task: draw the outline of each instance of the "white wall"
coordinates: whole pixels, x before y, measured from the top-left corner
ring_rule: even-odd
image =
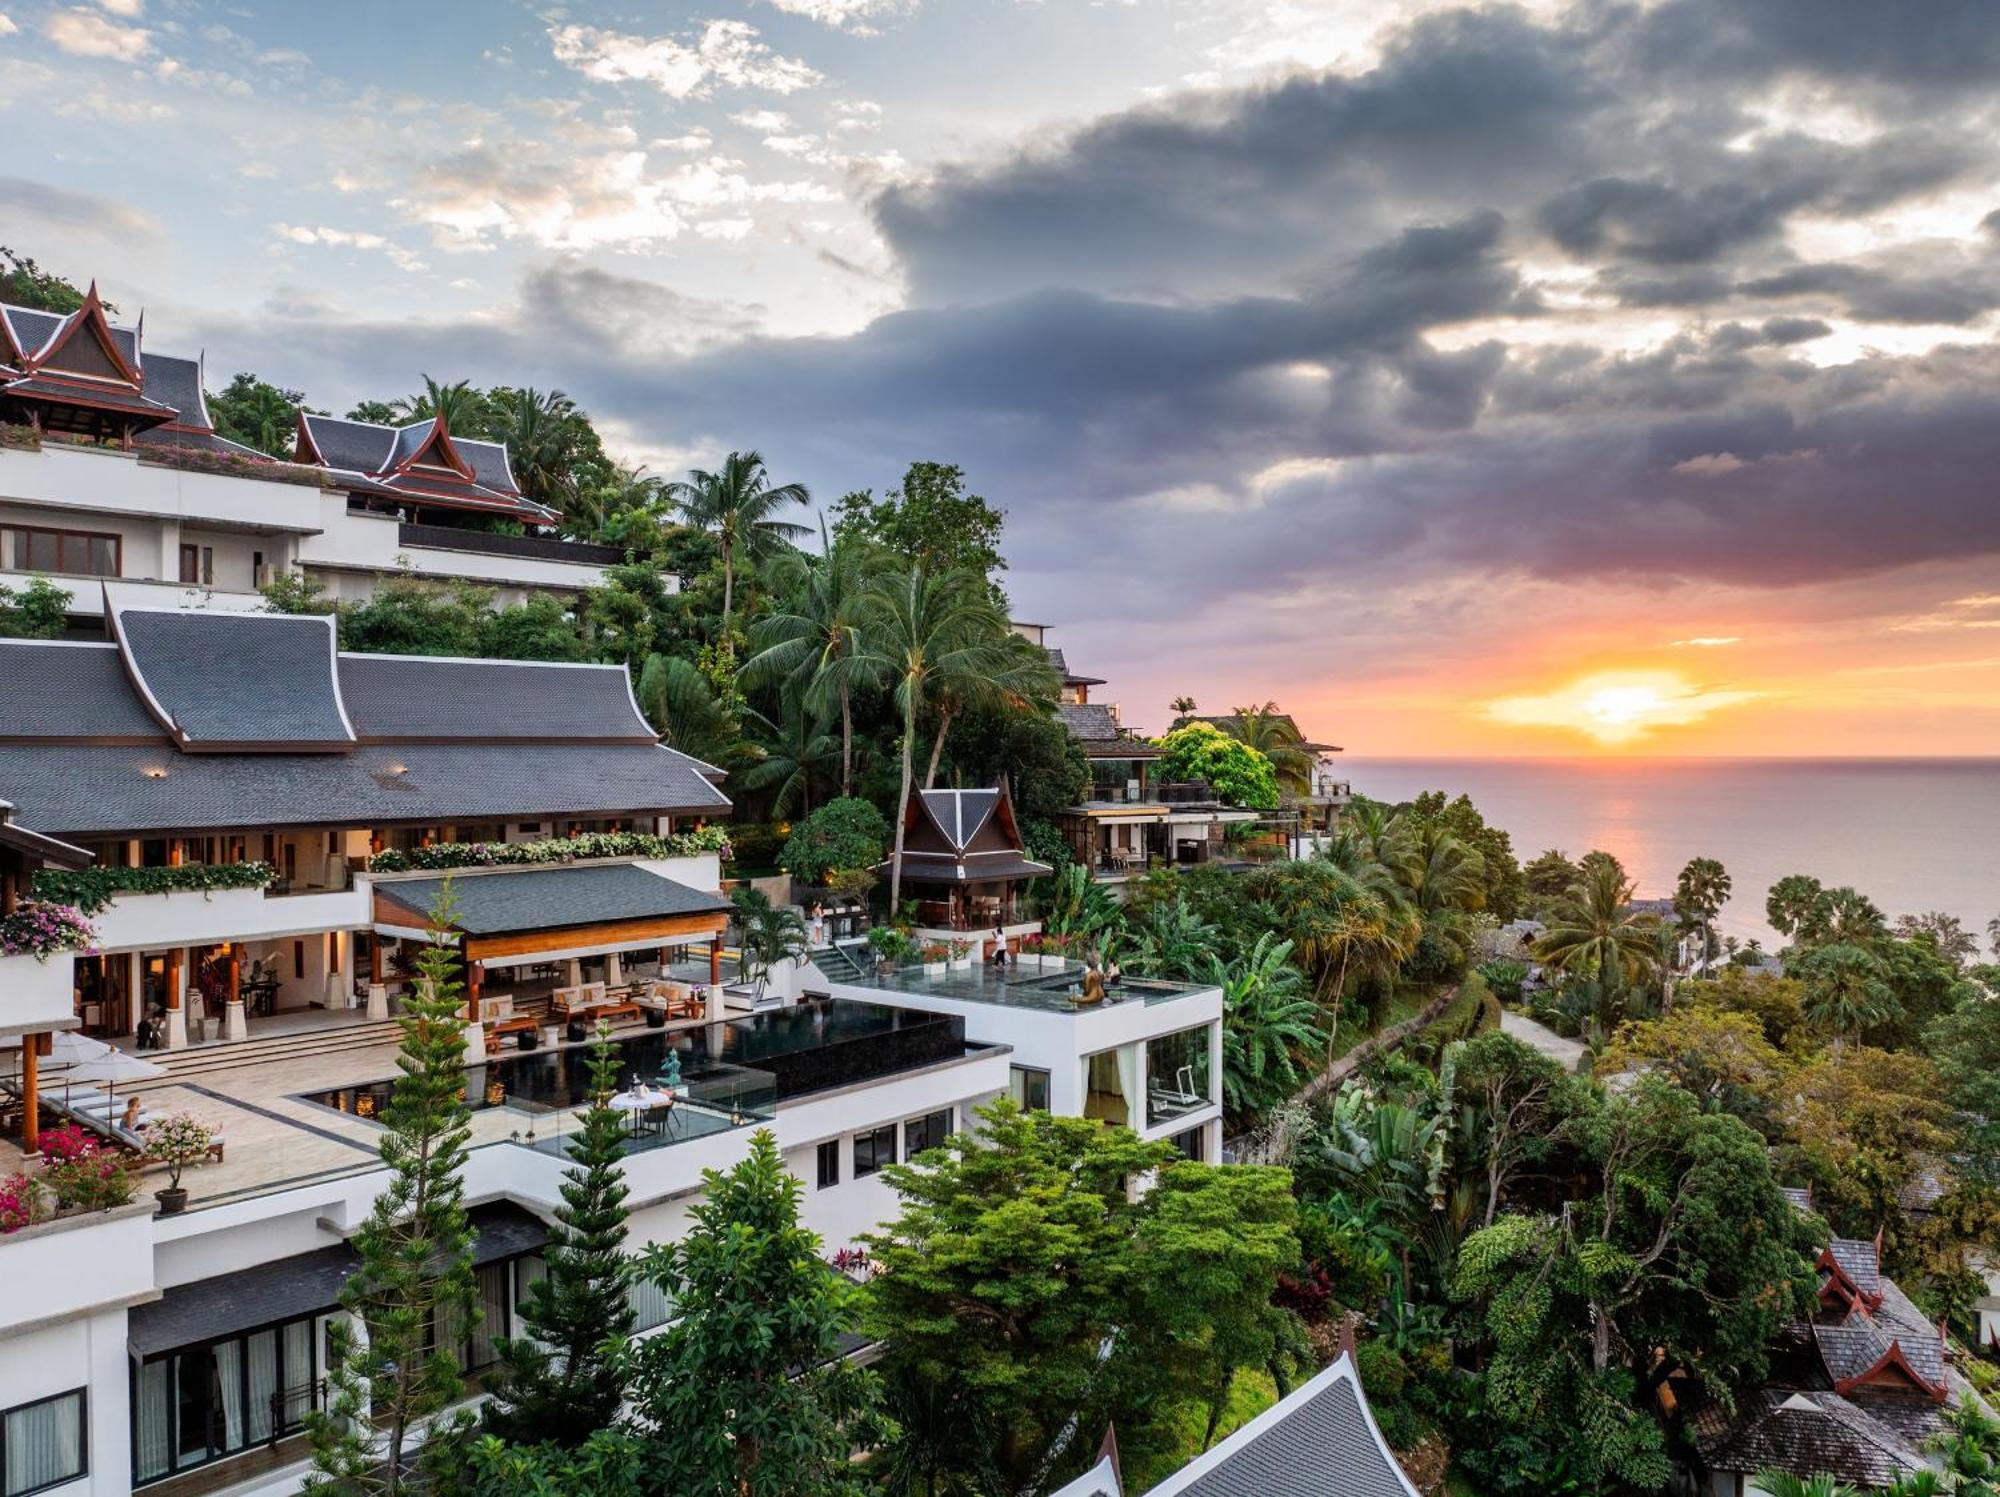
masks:
[[[29,955],[0,956],[0,1026],[32,1025],[52,1027],[74,1017],[74,956],[69,953],[57,953],[45,961]]]
[[[106,952],[163,949],[232,941],[261,941],[325,931],[365,928],[372,920],[372,900],[365,883],[337,892],[269,897],[262,888],[120,895],[92,919],[99,933],[98,950]]]

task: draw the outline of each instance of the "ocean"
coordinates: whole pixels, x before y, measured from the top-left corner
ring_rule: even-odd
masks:
[[[1764,914],[1765,892],[1778,878],[1796,872],[1860,890],[1891,916],[1937,910],[1957,916],[1984,948],[1986,923],[2000,913],[2000,759],[1401,759],[1342,756],[1340,764],[1356,793],[1395,803],[1432,789],[1468,794],[1490,823],[1506,829],[1523,864],[1551,846],[1573,858],[1597,848],[1618,856],[1644,896],[1670,896],[1680,869],[1696,855],[1719,859],[1732,877],[1733,893],[1717,924],[1721,933],[1781,945]]]

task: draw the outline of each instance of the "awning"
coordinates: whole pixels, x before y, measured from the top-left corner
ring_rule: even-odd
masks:
[[[128,1311],[128,1340],[131,1354],[139,1358],[242,1334],[304,1316],[335,1311],[341,1287],[359,1260],[353,1246],[343,1243],[168,1289],[161,1298]],[[518,1206],[505,1202],[476,1207],[468,1214],[475,1231],[473,1255],[476,1266],[497,1262],[537,1250],[547,1241],[547,1229],[540,1219]]]

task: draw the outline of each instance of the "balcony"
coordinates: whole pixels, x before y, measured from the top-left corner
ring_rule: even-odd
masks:
[[[43,960],[31,955],[0,956],[0,1028],[56,1026],[74,1017],[73,962],[71,954],[63,951]]]
[[[600,568],[623,562],[626,553],[615,547],[536,536],[503,534],[446,526],[401,522],[398,528],[400,545],[491,556],[536,559]]]
[[[100,951],[149,950],[250,940],[265,940],[368,926],[372,918],[372,895],[365,879],[353,887],[334,889],[285,888],[196,890],[118,895],[94,917]]]

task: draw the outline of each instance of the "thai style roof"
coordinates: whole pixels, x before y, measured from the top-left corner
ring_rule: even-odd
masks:
[[[558,524],[560,514],[525,497],[513,476],[506,444],[454,436],[441,416],[426,418],[398,427],[301,412],[295,454],[296,461],[325,467],[338,485],[355,493],[400,500],[410,505],[497,514],[535,525]]]
[[[0,800],[0,848],[33,860],[65,868],[82,868],[93,861],[93,855],[85,850],[35,831],[14,819],[16,809],[11,802]]]
[[[1059,647],[1045,646],[1045,652],[1052,667],[1061,677],[1064,685],[1105,685],[1103,678],[1088,677],[1072,672],[1067,665],[1063,650]]]
[[[967,883],[1020,880],[1050,875],[1052,866],[1027,858],[1009,797],[1003,789],[913,789],[906,811],[903,881],[922,883]]]
[[[1403,1472],[1373,1418],[1350,1353],[1343,1353],[1333,1364],[1150,1491],[1150,1497],[1417,1497],[1417,1489]]]
[[[592,866],[519,868],[452,874],[453,928],[469,935],[491,935],[627,920],[728,912],[733,906],[718,894],[695,890],[635,864],[609,864]],[[377,885],[378,894],[421,915],[434,917],[447,878],[385,879]]]
[[[336,654],[329,619],[198,610],[170,613],[113,606],[111,643],[0,642],[0,795],[17,807],[19,821],[50,837],[89,838],[277,825],[368,825],[715,813],[729,806],[701,762],[662,746],[637,712],[623,667]]]
[[[1872,1300],[1879,1298],[1882,1284],[1877,1244],[1869,1240],[1833,1238],[1821,1258],[1821,1266],[1865,1298]]]

